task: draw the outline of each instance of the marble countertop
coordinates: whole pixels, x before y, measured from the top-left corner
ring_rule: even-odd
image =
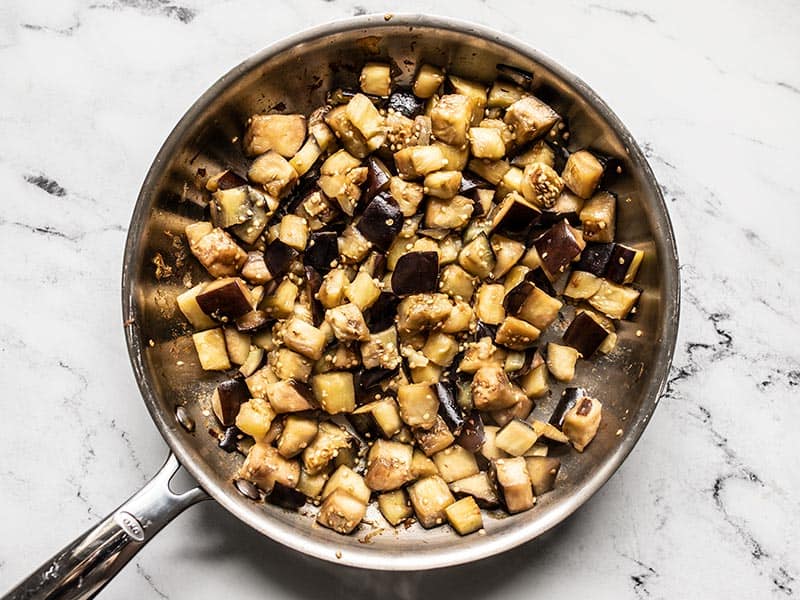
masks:
[[[800,391],[800,321],[793,306],[800,296],[800,245],[792,242],[800,209],[797,142],[800,132],[800,12],[793,0],[647,3],[621,0],[516,3],[472,0],[407,0],[402,5],[370,0],[301,1],[217,0],[67,0],[56,3],[5,0],[0,6],[0,152],[2,293],[0,297],[0,406],[5,427],[0,442],[0,590],[4,590],[143,484],[161,465],[167,449],[139,399],[126,354],[120,315],[119,282],[126,228],[137,190],[159,145],[188,106],[222,73],[265,45],[298,29],[348,15],[399,10],[442,13],[475,20],[526,40],[579,74],[604,97],[644,146],[668,200],[682,260],[682,326],[668,391],[638,446],[613,479],[577,514],[542,539],[477,565],[417,574],[367,574],[301,557],[262,538],[211,502],[192,508],[157,537],[108,587],[103,598],[214,598],[233,593],[240,598],[390,598],[447,597],[504,599],[589,593],[598,598],[779,598],[800,595],[800,463],[795,455]]]

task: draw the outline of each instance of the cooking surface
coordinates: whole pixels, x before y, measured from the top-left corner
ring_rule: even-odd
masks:
[[[267,541],[211,503],[195,507],[165,531],[109,586],[105,597],[188,597],[188,588],[201,584],[202,598],[237,590],[246,598],[270,589],[275,597],[371,597],[377,594],[410,598],[444,589],[469,597],[513,598],[531,590],[576,592],[591,581],[593,590],[625,597],[675,595],[687,581],[700,596],[781,594],[796,586],[798,546],[786,533],[796,523],[798,476],[790,444],[766,444],[766,440],[789,439],[799,408],[788,399],[799,382],[800,357],[788,337],[797,324],[787,305],[800,290],[795,280],[798,249],[780,247],[796,229],[780,216],[797,214],[790,144],[798,132],[795,120],[778,116],[798,111],[799,97],[791,14],[726,11],[726,39],[698,25],[688,30],[681,11],[642,13],[622,5],[595,5],[585,10],[548,6],[548,16],[574,33],[540,26],[533,34],[517,24],[536,18],[467,2],[449,5],[451,15],[471,18],[521,37],[580,75],[608,102],[645,147],[668,200],[684,265],[683,324],[670,388],[641,443],[611,482],[573,518],[540,540],[478,565],[419,575],[369,575],[304,558]],[[119,306],[119,275],[125,231],[136,192],[155,152],[179,116],[216,77],[250,53],[294,30],[357,12],[357,6],[338,1],[308,4],[305,16],[293,5],[263,13],[244,3],[177,6],[143,1],[127,8],[75,5],[53,12],[24,7],[0,9],[0,65],[6,91],[0,100],[4,123],[0,144],[0,175],[8,199],[2,220],[6,292],[0,322],[5,423],[0,468],[0,535],[16,540],[15,551],[0,550],[0,589],[6,589],[67,540],[113,508],[156,470],[167,451],[137,395],[124,347]],[[739,42],[746,28],[763,40],[746,54]],[[425,10],[428,5],[411,3],[404,10]]]

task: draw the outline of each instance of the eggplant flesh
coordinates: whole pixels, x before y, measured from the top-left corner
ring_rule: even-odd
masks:
[[[392,291],[399,296],[435,292],[438,288],[438,276],[439,270],[438,253],[434,251],[423,251],[421,252],[410,252],[401,256],[397,262],[391,279]]]
[[[565,344],[574,348],[585,358],[590,357],[600,346],[609,334],[594,318],[585,312],[577,314],[563,335],[563,340]]]
[[[398,204],[388,192],[381,192],[369,202],[356,226],[363,236],[382,251],[387,251],[402,228],[404,218]]]
[[[231,279],[222,285],[211,286],[196,296],[197,302],[203,312],[208,315],[223,319],[236,319],[253,310],[253,308],[248,297],[243,290],[244,285],[235,279]]]
[[[577,402],[588,395],[585,389],[581,387],[567,387],[563,392],[561,397],[552,414],[548,422],[552,425],[558,427],[562,426],[567,412],[575,406]]]
[[[627,246],[620,244],[614,243],[606,268],[605,277],[614,283],[621,284],[631,281],[635,276],[637,270],[641,259],[641,252]]]
[[[221,424],[225,427],[232,426],[242,404],[250,399],[250,393],[248,388],[243,379],[236,378],[224,381],[218,385],[216,391],[218,406],[214,406],[214,411]]]
[[[526,237],[529,233],[540,221],[541,213],[537,208],[509,194],[500,206],[494,220],[493,227],[493,231],[503,233],[511,237]]]
[[[554,297],[558,295],[555,290],[549,278],[541,267],[538,267],[529,271],[525,276],[525,280],[530,282],[541,289],[549,295]]]

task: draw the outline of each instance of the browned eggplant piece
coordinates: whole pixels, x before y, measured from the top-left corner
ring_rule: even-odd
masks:
[[[585,243],[580,232],[569,225],[566,219],[554,225],[534,241],[535,246],[545,270],[551,275],[557,275],[563,272],[573,259],[577,257],[585,247]]]
[[[585,358],[589,358],[599,347],[608,336],[608,332],[593,318],[587,312],[582,312],[577,314],[563,335],[563,340],[565,344],[574,348]]]
[[[549,226],[556,223],[566,218],[570,225],[577,227],[581,226],[580,213],[584,205],[584,200],[575,194],[568,190],[563,190],[552,207],[542,212],[541,224]]]
[[[239,317],[235,320],[235,324],[238,331],[245,333],[254,332],[262,329],[269,325],[273,320],[267,312],[262,310],[252,310],[247,313]]]
[[[382,279],[386,272],[386,263],[387,263],[385,254],[373,250],[368,256],[362,264],[362,268],[374,279]]]
[[[475,191],[479,189],[489,189],[491,186],[487,181],[471,172],[466,170],[462,172],[461,183],[458,190],[458,194],[472,198]]]
[[[298,251],[277,239],[267,246],[264,253],[264,258],[267,268],[274,279],[282,276],[288,271],[292,261],[296,259],[299,254]]]
[[[239,437],[242,432],[234,425],[225,428],[218,440],[218,447],[228,453],[231,453],[238,450]]]
[[[544,363],[544,359],[538,349],[538,347],[533,347],[525,350],[525,359],[521,368],[509,374],[509,377],[515,381],[527,374],[531,371]]]
[[[525,458],[528,472],[533,488],[534,494],[538,496],[550,491],[555,487],[556,480],[561,464],[561,460],[557,458],[544,456],[533,456]]]
[[[208,179],[205,188],[212,192],[219,190],[226,190],[242,186],[247,184],[246,179],[236,173],[231,169],[226,169],[226,170]]]
[[[477,341],[485,337],[489,337],[493,340],[495,338],[497,330],[497,326],[488,324],[482,321],[477,321],[475,329],[473,336],[474,341]]]
[[[529,281],[551,296],[556,296],[558,295],[553,286],[552,283],[545,272],[540,266],[531,270],[525,275],[525,281]]]
[[[506,64],[498,63],[496,67],[498,75],[498,79],[505,80],[515,84],[527,90],[531,89],[533,82],[533,74],[530,72],[523,69]]]
[[[448,382],[438,382],[433,385],[434,390],[439,400],[438,414],[444,421],[452,433],[458,437],[464,424],[464,418],[456,400],[452,385]]]
[[[439,268],[438,253],[434,251],[423,251],[421,252],[409,252],[401,256],[397,262],[391,279],[392,291],[399,296],[404,296],[414,294],[435,292],[438,288],[438,280]]]
[[[563,425],[564,419],[567,412],[575,406],[577,402],[588,395],[585,389],[580,387],[567,387],[563,392],[548,422],[552,425],[559,427]]]
[[[605,273],[605,277],[616,284],[631,283],[635,278],[644,255],[644,252],[621,244],[615,243],[608,261]]]
[[[218,319],[235,319],[253,310],[252,299],[248,289],[239,278],[225,278],[213,282],[207,286],[205,290],[196,296],[197,302],[203,312],[208,315]]]
[[[365,317],[368,327],[371,333],[376,333],[385,330],[394,325],[397,306],[401,299],[389,292],[382,292],[377,300],[366,312]]]
[[[365,95],[376,107],[380,108],[385,105],[385,98],[372,94],[368,94],[356,89],[344,88],[340,87],[329,91],[326,95],[326,104],[333,106],[346,105],[355,96],[359,94]]]
[[[473,453],[477,453],[483,445],[485,438],[484,426],[479,410],[473,410],[464,420],[462,428],[457,440],[458,444],[467,450]]]
[[[378,193],[387,191],[392,175],[387,166],[378,157],[370,156],[367,161],[368,172],[365,190],[360,201],[367,203],[371,201]]]
[[[374,197],[366,207],[356,226],[363,236],[382,251],[387,251],[402,228],[404,218],[399,206],[389,192],[382,192]]]
[[[221,382],[212,395],[212,408],[219,422],[225,427],[233,426],[241,404],[249,400],[250,394],[248,387],[243,379],[235,378]]]
[[[319,327],[324,320],[324,315],[325,309],[317,298],[317,293],[321,286],[322,278],[319,272],[312,266],[305,265],[304,270],[307,294],[309,300],[313,323],[314,327]]]
[[[598,150],[590,148],[589,151],[596,157],[603,167],[603,174],[600,180],[598,187],[602,189],[608,189],[617,182],[617,181],[624,172],[624,163],[620,158],[606,154]]]
[[[540,210],[528,202],[520,194],[512,193],[507,195],[492,216],[492,225],[491,230],[502,233],[511,237],[526,237],[534,226],[538,225],[541,215]]]
[[[603,277],[605,273],[614,248],[614,243],[588,243],[585,248],[581,253],[581,256],[574,266],[574,270],[587,272],[598,277]]]
[[[389,96],[386,110],[393,110],[408,118],[412,119],[424,112],[425,108],[425,102],[416,96],[408,89],[398,89]]]
[[[304,254],[304,259],[307,264],[319,271],[326,272],[331,269],[331,264],[338,259],[339,254],[338,249],[338,236],[336,232],[332,231],[322,231],[310,233],[309,244],[307,250]]]
[[[366,440],[373,440],[381,438],[381,432],[371,413],[355,413],[347,414],[345,418],[359,435]],[[356,393],[357,402],[364,404],[368,403],[369,399],[364,397],[363,402],[359,397],[359,393],[357,388]]]
[[[266,499],[268,503],[290,510],[296,511],[306,504],[306,495],[295,489],[282,484],[276,481],[271,492]]]

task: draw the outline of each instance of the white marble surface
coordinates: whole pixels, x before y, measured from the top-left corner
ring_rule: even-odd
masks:
[[[368,0],[300,1],[218,0],[4,0],[0,6],[0,255],[0,371],[3,430],[0,447],[0,590],[8,588],[70,538],[105,514],[153,474],[167,453],[139,398],[126,356],[120,315],[119,282],[125,231],[137,190],[155,152],[177,119],[204,89],[231,66],[284,34],[338,17],[391,10],[434,12],[473,19],[525,39],[578,73],[605,98],[644,145],[669,202],[683,265],[682,328],[669,390],[636,450],[608,485],[576,516],[545,538],[490,561],[450,571],[407,575],[368,575],[299,557],[256,535],[212,503],[193,508],[171,525],[107,588],[104,598],[338,598],[451,597],[502,599],[587,594],[600,598],[778,598],[800,594],[800,462],[795,455],[800,417],[800,351],[797,345],[800,248],[795,241],[800,205],[797,177],[800,100],[800,8],[792,0],[647,3],[619,0],[529,2],[524,10],[509,2],[407,0],[401,4]]]

